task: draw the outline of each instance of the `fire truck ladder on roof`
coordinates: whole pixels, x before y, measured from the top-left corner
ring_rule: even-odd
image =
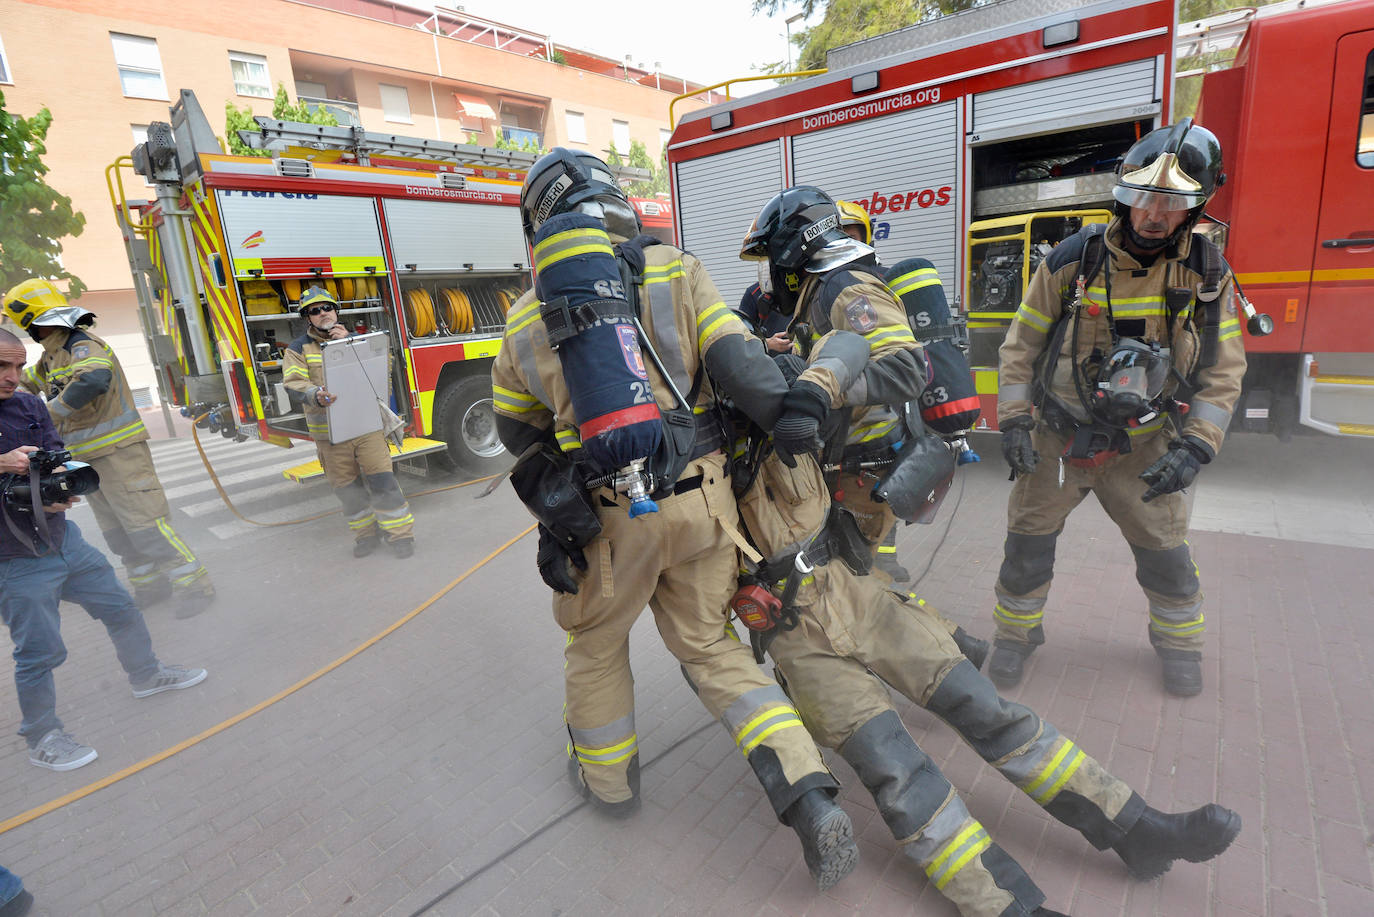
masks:
[[[254,119],[261,131],[240,130],[239,137],[249,148],[278,152],[294,147],[322,150],[341,150],[353,152],[360,165],[369,165],[371,155],[391,154],[463,165],[476,165],[525,171],[538,159],[538,155],[523,151],[499,149],[470,144],[409,137],[363,130],[359,127],[318,125],[284,121],[259,116]],[[650,177],[648,170],[627,166],[611,167],[617,178],[626,181],[647,181]]]

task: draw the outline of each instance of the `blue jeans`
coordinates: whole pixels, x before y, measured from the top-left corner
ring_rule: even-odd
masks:
[[[16,875],[4,867],[0,865],[0,905],[8,903],[20,894],[23,890],[22,880]]]
[[[64,600],[80,605],[90,616],[104,624],[131,684],[147,680],[157,672],[158,664],[141,611],[117,578],[107,558],[83,539],[76,525],[68,519],[61,552],[40,557],[8,558],[0,561],[0,612],[14,642],[15,680],[22,718],[19,732],[32,748],[50,731],[63,726],[57,716],[53,670],[66,659],[66,649],[60,635],[59,601]]]

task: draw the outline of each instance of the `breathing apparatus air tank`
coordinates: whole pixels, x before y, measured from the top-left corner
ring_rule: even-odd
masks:
[[[921,417],[928,428],[946,437],[955,436],[969,430],[978,419],[981,408],[971,370],[963,353],[954,341],[955,328],[943,287],[934,265],[926,259],[914,258],[900,261],[888,272],[887,283],[890,290],[902,301],[915,337],[923,346],[930,369],[930,378],[919,399]],[[965,447],[960,453],[959,464],[980,460],[978,455]]]
[[[631,498],[630,517],[659,509],[649,495],[655,489],[653,475],[645,469],[646,462],[662,448],[663,424],[641,351],[636,319],[626,295],[610,238],[598,219],[579,213],[564,213],[548,219],[535,234],[536,291],[550,346],[556,351],[571,400],[585,458],[594,478],[610,476],[616,489]]]

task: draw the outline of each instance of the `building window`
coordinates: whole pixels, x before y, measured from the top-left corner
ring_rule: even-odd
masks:
[[[613,120],[612,125],[612,140],[615,150],[622,155],[628,155],[631,145],[629,123],[625,121]]]
[[[116,62],[124,95],[128,97],[167,100],[167,92],[163,78],[160,57],[155,39],[110,32]]]
[[[12,75],[9,66],[2,39],[0,39],[0,84],[8,84],[12,83]]]
[[[273,93],[266,58],[261,55],[234,51],[230,51],[229,56],[236,93],[240,95],[267,98],[273,97]]]
[[[1374,168],[1374,51],[1367,58],[1362,97],[1361,112],[1357,142],[1357,165],[1366,168]]]
[[[408,90],[404,87],[378,83],[385,120],[394,122],[413,123],[408,97]]]
[[[661,129],[659,130],[660,138],[660,147],[662,151],[668,147],[671,137],[672,132],[668,129]]]
[[[586,143],[587,139],[584,116],[581,112],[567,111],[566,117],[568,140],[571,142]]]

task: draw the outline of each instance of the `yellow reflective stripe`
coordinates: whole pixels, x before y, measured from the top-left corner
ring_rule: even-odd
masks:
[[[298,364],[293,364],[285,367],[283,371],[283,376],[299,376],[308,378],[309,372],[307,368]]]
[[[892,292],[899,297],[914,290],[940,284],[938,273],[935,268],[923,268],[899,276],[889,281],[888,285]]]
[[[1241,332],[1238,318],[1230,318],[1222,321],[1219,326],[1220,333],[1218,339],[1219,341],[1223,341],[1240,336]]]
[[[860,427],[851,432],[849,439],[849,443],[861,443],[880,438],[895,427],[898,422],[895,418]]]
[[[1152,626],[1160,630],[1165,630],[1179,636],[1202,632],[1205,628],[1205,618],[1201,613],[1194,619],[1187,621],[1176,623],[1168,621],[1150,613],[1149,618]]]
[[[1066,739],[1063,745],[1048,764],[1042,769],[1039,776],[1023,789],[1026,794],[1036,798],[1035,791],[1054,773],[1058,770],[1064,758],[1072,751],[1076,750],[1074,743]]]
[[[523,413],[538,410],[542,405],[534,395],[515,391],[493,384],[493,404],[515,413]]]
[[[1050,317],[1034,309],[1022,301],[1015,315],[1016,320],[1041,332],[1047,332],[1051,323]]]
[[[378,522],[381,528],[386,529],[391,529],[414,523],[413,514],[408,513],[405,515],[395,519],[383,519],[378,516]]]
[[[632,735],[627,739],[614,745],[594,750],[586,750],[578,746],[572,746],[577,758],[581,763],[607,766],[627,760],[637,752],[637,735]]]
[[[731,322],[741,324],[738,316],[722,302],[717,302],[703,311],[697,320],[699,350],[704,350],[706,342],[710,335],[722,326]]]
[[[582,447],[579,437],[579,431],[573,428],[558,431],[554,434],[561,451],[568,452]]]
[[[1039,794],[1033,797],[1036,802],[1043,805],[1052,800],[1079,768],[1087,756],[1081,749],[1075,748],[1075,755],[1060,777],[1051,785]]]
[[[925,867],[925,872],[935,882],[937,889],[941,889],[973,856],[987,848],[990,841],[983,826],[976,821],[965,828],[943,847],[940,855]],[[972,846],[951,863],[948,869],[943,869],[945,863],[958,851],[972,842]]]
[[[1005,608],[998,602],[993,610],[995,618],[1011,626],[1023,627],[1028,629],[1036,626],[1043,620],[1043,609],[1027,614],[1019,614]]]
[[[1165,313],[1162,305],[1131,308],[1119,308],[1116,304],[1112,304],[1112,314],[1114,318],[1139,318],[1164,317]]]
[[[165,517],[160,517],[154,523],[167,542],[173,546],[188,564],[196,561],[195,556],[170,526],[167,522]]]
[[[1162,414],[1161,416],[1137,427],[1127,427],[1128,437],[1133,437],[1152,432],[1159,429],[1164,423],[1165,418]]]
[[[667,282],[686,275],[682,263],[679,259],[660,266],[649,266],[644,269],[644,279],[646,284]]]
[[[608,236],[604,229],[589,227],[567,230],[548,237],[535,245],[536,271],[543,271],[549,266],[567,258],[587,254],[602,254],[613,257],[614,253]]]
[[[746,757],[765,739],[781,729],[796,727],[801,728],[803,725],[795,709],[789,706],[780,705],[769,708],[760,714],[742,724],[736,735],[740,737],[749,736],[763,724],[771,720],[777,721],[759,731],[743,744],[737,743]]]
[[[896,554],[896,545],[880,545],[876,551],[880,554]]]
[[[538,310],[541,304],[540,300],[534,300],[519,309],[508,314],[506,319],[507,323],[506,338],[525,327],[538,317]]]
[[[322,354],[304,354],[307,364],[322,364]]]
[[[893,325],[891,326],[882,326],[862,336],[868,341],[871,351],[890,341],[907,342],[915,343],[915,337],[908,325]]]
[[[68,442],[68,448],[76,457],[106,446],[115,444],[147,431],[141,419],[98,438],[77,443]]]

